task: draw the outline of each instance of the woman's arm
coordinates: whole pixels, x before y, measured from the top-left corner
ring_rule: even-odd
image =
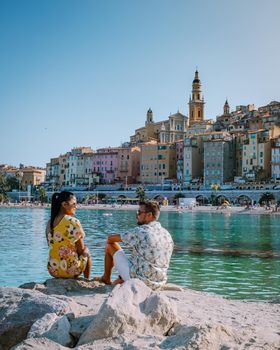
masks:
[[[85,254],[89,254],[89,251],[87,247],[85,246],[83,238],[81,238],[77,241],[76,241],[75,245],[77,252],[79,256]]]

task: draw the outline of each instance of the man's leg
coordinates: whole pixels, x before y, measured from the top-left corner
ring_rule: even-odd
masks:
[[[105,248],[104,267],[104,272],[103,276],[99,277],[95,277],[94,280],[97,281],[102,282],[106,284],[111,284],[111,277],[112,271],[114,264],[113,259],[113,255],[119,250],[121,250],[121,248],[119,244],[115,242],[110,244],[107,243]]]

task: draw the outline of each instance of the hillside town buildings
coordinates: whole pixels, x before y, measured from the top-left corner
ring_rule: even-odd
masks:
[[[204,109],[205,104],[199,72],[196,69],[188,103],[188,117],[179,111],[155,122],[152,108],[148,108],[143,125],[135,130],[129,141],[118,147],[110,147],[94,150],[89,147],[77,147],[64,154],[51,159],[46,166],[46,170],[27,167],[20,169],[22,176],[21,183],[25,187],[29,184],[36,185],[42,182],[46,188],[54,190],[65,188],[93,189],[98,185],[121,185],[124,189],[134,184],[162,184],[166,182],[177,184],[188,187],[194,183],[202,185],[206,188],[210,188],[213,184],[222,185],[226,183],[232,183],[238,178],[248,182],[257,181],[280,181],[280,102],[274,101],[257,109],[253,104],[237,106],[232,112],[227,98],[224,104],[221,115],[217,116],[215,120],[206,118]],[[19,173],[19,169],[4,165],[0,165],[0,173],[10,176],[15,176]]]
[[[82,175],[82,166],[68,164],[67,176],[64,182],[60,180],[61,185],[77,186],[82,185],[91,187],[97,184],[105,184],[122,183],[124,187],[134,183],[151,184],[161,184],[166,181],[187,185],[193,183],[200,183],[207,187],[216,184],[221,185],[229,182],[233,182],[235,178],[242,178],[248,181],[260,181],[270,179],[280,179],[278,159],[280,130],[280,102],[274,101],[258,109],[252,104],[237,106],[235,110],[231,112],[228,100],[224,102],[223,113],[214,120],[205,118],[204,108],[205,104],[199,73],[196,69],[192,85],[192,89],[188,103],[189,117],[179,112],[170,115],[162,121],[155,121],[152,109],[148,109],[144,125],[136,130],[124,147],[111,147],[99,149],[84,156],[87,161],[84,171],[85,175]],[[66,157],[77,157],[76,161],[82,163],[82,155],[75,156],[73,149]],[[52,172],[55,178],[59,171],[54,168]]]

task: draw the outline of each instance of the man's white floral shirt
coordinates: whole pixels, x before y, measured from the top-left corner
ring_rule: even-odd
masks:
[[[141,225],[121,235],[122,240],[132,251],[129,259],[130,267],[130,274],[131,278],[138,278],[141,280],[153,289],[159,288],[167,282],[167,272],[174,245],[171,235],[158,221],[153,221],[148,224]]]

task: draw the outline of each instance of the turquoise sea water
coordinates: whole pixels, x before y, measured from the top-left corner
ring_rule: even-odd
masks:
[[[162,212],[160,218],[162,225],[168,229],[172,235],[175,243],[175,247],[169,271],[169,281],[193,289],[240,299],[263,300],[273,299],[280,296],[280,248],[279,217],[266,215],[248,215],[208,213],[194,213]],[[46,269],[48,249],[45,237],[45,226],[50,214],[50,209],[20,208],[0,208],[0,285],[17,286],[23,283],[33,281],[41,282],[50,277]],[[93,259],[92,277],[101,274],[103,270],[103,254],[106,234],[122,232],[135,225],[135,211],[113,211],[78,209],[77,216],[80,220],[86,233],[86,243],[90,249]]]

